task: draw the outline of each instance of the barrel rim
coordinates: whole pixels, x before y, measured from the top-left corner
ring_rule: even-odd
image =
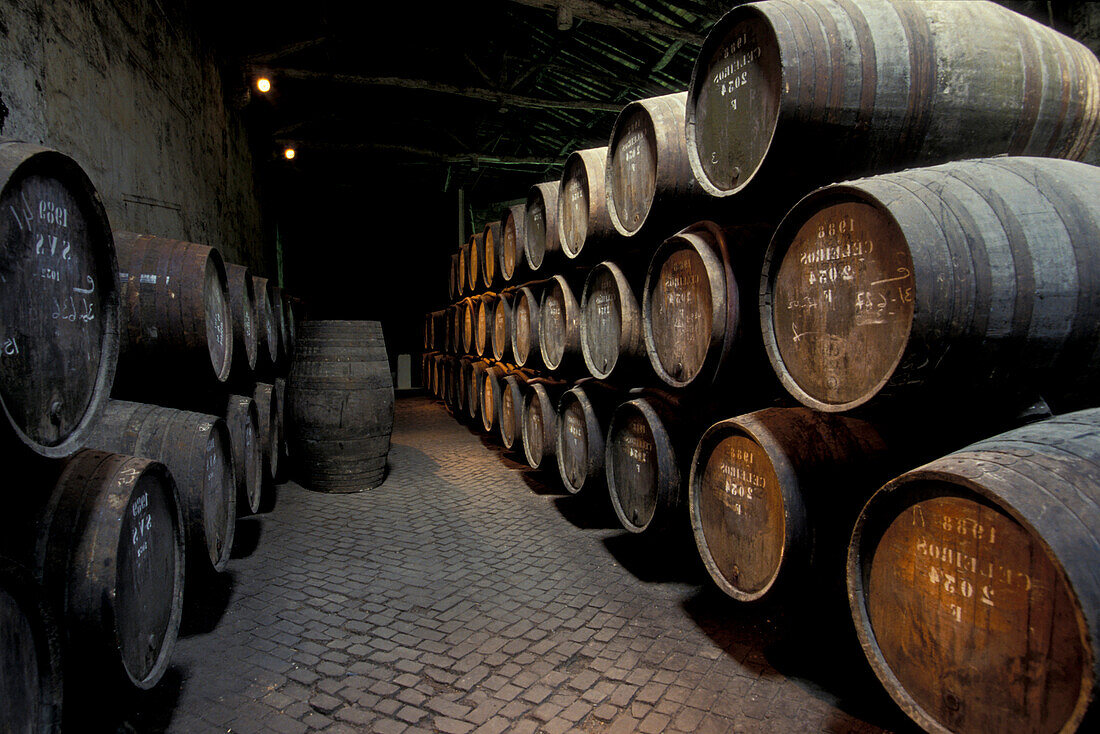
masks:
[[[691,225],[667,238],[657,247],[649,261],[643,286],[641,307],[645,348],[652,369],[663,382],[674,388],[687,388],[710,375],[710,383],[718,378],[741,322],[740,286],[734,278],[724,234],[721,227],[708,219]],[[652,279],[658,270],[657,261],[665,261],[677,249],[691,250],[701,260],[708,275],[708,285],[712,302],[718,306],[712,315],[709,344],[699,369],[688,379],[677,379],[667,372],[660,360],[652,327]],[[712,248],[699,236],[703,231],[713,236],[717,257],[713,256]],[[726,313],[733,311],[736,321],[728,330]]]
[[[1038,529],[1011,503],[977,481],[943,466],[945,461],[968,457],[982,458],[986,448],[966,448],[909,471],[887,482],[866,501],[853,528],[846,559],[846,587],[850,610],[860,645],[875,674],[896,704],[912,719],[927,730],[946,734],[950,731],[932,716],[910,695],[883,656],[872,627],[867,606],[867,578],[875,547],[890,524],[900,513],[888,514],[896,507],[908,507],[924,499],[947,496],[956,496],[972,500],[1005,514],[1020,525],[1043,550],[1074,603],[1079,639],[1083,653],[1081,689],[1072,713],[1061,731],[1074,732],[1090,708],[1098,661],[1089,642],[1088,622],[1081,613],[1082,603],[1060,559]],[[915,493],[903,497],[901,489],[917,484]]]
[[[753,174],[731,189],[723,189],[713,184],[703,168],[699,155],[697,137],[696,107],[701,89],[709,75],[703,67],[720,45],[733,25],[754,16],[765,25],[775,39],[779,61],[778,75],[780,80],[778,86],[780,97],[774,120],[770,123],[769,139],[765,151],[770,152],[778,131],[782,114],[782,102],[785,92],[782,50],[773,23],[765,11],[753,4],[735,6],[726,12],[709,30],[695,58],[689,84],[685,120],[685,135],[688,157],[692,173],[702,189],[711,196],[721,198],[733,197],[747,188],[765,169],[767,154],[759,161]]]
[[[843,203],[862,203],[871,206],[904,236],[905,230],[882,200],[853,181],[825,186],[807,194],[785,215],[770,239],[763,258],[758,295],[760,328],[768,360],[777,378],[788,393],[806,407],[832,413],[846,412],[872,401],[891,381],[896,370],[906,355],[907,346],[902,347],[883,378],[872,388],[856,399],[842,403],[831,403],[819,400],[804,390],[784,368],[774,327],[774,296],[772,284],[793,241],[793,236],[812,216],[828,206]],[[915,307],[913,317],[907,325],[905,345],[909,343],[913,326],[919,314]],[[918,296],[914,294],[914,306],[918,301]],[[914,293],[919,285],[914,281]]]
[[[654,455],[657,455],[658,432],[665,437],[665,442],[669,444],[670,438],[657,412],[646,398],[642,397],[623,402],[613,412],[608,428],[605,444],[605,474],[608,491],[614,511],[623,527],[630,532],[638,534],[645,532],[650,528],[661,526],[667,518],[661,518],[659,510],[661,504],[659,494],[656,500],[652,516],[643,525],[637,525],[627,518],[618,496],[615,486],[612,456],[614,442],[610,439],[618,432],[627,410],[634,410],[641,414],[654,441]],[[669,455],[672,470],[662,471],[662,462],[656,462],[658,488],[663,484],[667,483],[671,476],[680,473],[674,453]]]
[[[105,252],[96,262],[98,268],[106,268],[109,276],[106,284],[100,279],[99,287],[110,289],[104,296],[102,318],[105,324],[100,364],[84,415],[64,440],[52,445],[42,444],[32,439],[18,424],[1,396],[0,403],[6,423],[25,446],[40,456],[56,459],[69,457],[85,446],[105,407],[115,380],[121,349],[122,317],[121,287],[114,235],[101,197],[85,171],[75,160],[56,150],[16,140],[0,140],[0,148],[13,159],[9,169],[6,163],[0,175],[3,181],[0,197],[15,177],[27,175],[26,167],[41,164],[57,166],[61,173],[82,189],[95,218],[88,223],[99,228],[100,238],[105,246]]]

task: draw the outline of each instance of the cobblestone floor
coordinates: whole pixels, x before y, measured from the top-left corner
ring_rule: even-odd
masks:
[[[206,585],[204,607],[189,610],[170,670],[158,688],[142,696],[124,715],[124,730],[187,732],[513,732],[812,731],[869,732],[909,728],[867,671],[857,650],[819,629],[811,613],[794,622],[766,610],[743,610],[713,589],[685,539],[655,541],[618,530],[605,500],[562,495],[553,476],[533,474],[504,453],[500,447],[454,421],[440,404],[423,397],[399,399],[388,479],[374,491],[350,495],[326,495],[283,484],[272,513],[240,521],[235,557],[222,581]]]

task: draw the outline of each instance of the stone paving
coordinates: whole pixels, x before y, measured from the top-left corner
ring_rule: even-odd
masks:
[[[227,575],[203,584],[201,605],[191,603],[171,667],[163,682],[120,714],[124,731],[219,732],[488,732],[869,732],[911,729],[866,669],[858,650],[810,612],[793,621],[776,610],[741,608],[712,588],[687,538],[648,539],[618,530],[606,499],[566,496],[558,488],[556,476],[532,473],[488,439],[456,422],[439,403],[421,396],[399,399],[388,479],[375,491],[329,496],[282,484],[273,512],[239,522],[237,547]]]

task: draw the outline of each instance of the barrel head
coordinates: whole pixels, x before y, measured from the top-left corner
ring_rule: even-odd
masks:
[[[605,466],[612,503],[617,516],[625,528],[633,532],[640,532],[647,528],[654,519],[658,501],[658,465],[655,440],[650,423],[645,413],[630,402],[620,407],[614,416],[607,440]]]
[[[512,310],[510,297],[503,293],[493,310],[492,341],[492,350],[494,359],[503,360],[508,350],[510,341]]]
[[[907,712],[928,729],[932,724],[956,732],[1023,731],[1063,732],[1082,696],[1082,686],[1093,660],[1083,644],[1074,598],[1057,563],[1042,540],[1000,508],[952,483],[928,481],[906,485],[911,501],[895,506],[871,534],[866,527],[859,545],[862,589],[852,601],[873,636],[870,654],[877,673],[897,679],[886,686]]]
[[[58,153],[20,144],[0,145],[0,304],[0,396],[7,419],[22,442],[43,456],[62,457],[74,453],[105,401],[113,380],[118,357],[119,282],[113,241],[104,210],[90,182],[76,164]]]
[[[523,261],[523,251],[525,235],[525,208],[522,204],[509,208],[502,221],[500,236],[499,254],[500,276],[506,282],[511,282],[517,273],[517,269]]]
[[[779,46],[768,20],[754,8],[742,8],[730,13],[711,31],[697,60],[688,100],[688,141],[693,170],[710,194],[722,196],[738,191],[756,174],[771,145],[778,121],[783,79]]]
[[[549,406],[549,398],[541,385],[535,385],[524,398],[523,423],[522,429],[524,453],[529,465],[536,469],[540,468],[547,454],[547,438],[549,431],[553,427],[547,419],[548,411],[552,414],[552,406]]]
[[[537,346],[538,310],[529,292],[520,291],[517,296],[513,313],[514,323],[514,335],[513,346],[514,356],[518,365],[522,366],[527,364],[533,346]]]
[[[573,494],[583,490],[587,480],[590,459],[588,450],[589,439],[584,408],[577,396],[571,391],[565,393],[561,400],[559,415],[558,449],[557,454],[559,470],[565,488]]]
[[[622,307],[618,284],[612,272],[604,267],[596,267],[586,282],[584,304],[582,311],[583,327],[582,331],[584,354],[587,366],[594,376],[604,378],[610,375],[618,362],[622,336]]]
[[[518,408],[522,406],[522,401],[519,397],[519,390],[514,380],[506,379],[501,397],[500,431],[503,444],[507,448],[511,449],[516,442],[518,422]]]
[[[541,268],[548,253],[558,249],[556,224],[557,191],[558,183],[549,184],[540,184],[532,187],[528,197],[525,213],[525,236],[524,247],[526,260],[532,271]]]
[[[565,352],[570,313],[565,300],[566,296],[560,283],[555,280],[548,287],[539,310],[539,338],[543,359],[548,368],[555,369],[560,366]]]
[[[782,258],[769,275],[772,300],[769,315],[765,309],[765,338],[772,362],[785,387],[803,403],[816,409],[838,411],[857,406],[872,398],[889,380],[905,351],[913,321],[915,289],[911,256],[900,226],[882,209],[862,201],[839,201],[811,213],[793,235],[773,242],[773,256]]]
[[[698,464],[693,468],[691,508],[696,539],[708,570],[720,588],[735,599],[747,601],[759,598],[773,585],[780,571],[786,545],[786,527],[784,502],[776,471],[765,449],[750,437],[735,431],[723,431],[724,435],[711,445],[705,440],[699,444],[701,452],[706,446],[707,456],[697,456]]]
[[[704,263],[697,253],[685,245],[663,250],[666,254],[663,260],[655,260],[651,265],[646,285],[647,321],[647,349],[655,371],[666,382],[674,386],[683,386],[692,382],[701,372],[713,339],[714,319],[710,280]]]
[[[589,197],[588,175],[584,160],[578,155],[573,154],[568,160],[562,176],[559,200],[560,233],[562,237],[561,245],[568,257],[575,257],[582,251],[588,232],[588,220],[590,208]]]
[[[219,262],[212,257],[206,263],[203,279],[203,298],[205,319],[206,337],[212,368],[218,380],[224,382],[228,377],[231,364],[232,332],[232,324],[226,290],[226,281],[224,272],[219,266]]]
[[[653,204],[657,179],[657,153],[656,132],[647,110],[639,105],[633,105],[621,115],[612,134],[607,172],[607,184],[613,222],[626,234],[632,234],[641,229]]]

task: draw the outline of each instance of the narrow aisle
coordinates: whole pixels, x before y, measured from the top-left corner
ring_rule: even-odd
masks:
[[[439,403],[420,397],[398,400],[390,474],[380,488],[353,495],[326,495],[283,484],[273,513],[241,521],[229,583],[209,590],[223,595],[179,642],[171,671],[135,721],[136,729],[182,732],[431,731],[876,731],[880,728],[837,708],[837,695],[806,679],[784,676],[772,664],[805,667],[765,613],[745,613],[708,586],[691,546],[667,542],[662,548],[614,527],[614,515],[598,502],[557,494],[556,483],[539,479],[451,418]],[[900,722],[874,691],[857,689],[847,710],[894,729]]]

